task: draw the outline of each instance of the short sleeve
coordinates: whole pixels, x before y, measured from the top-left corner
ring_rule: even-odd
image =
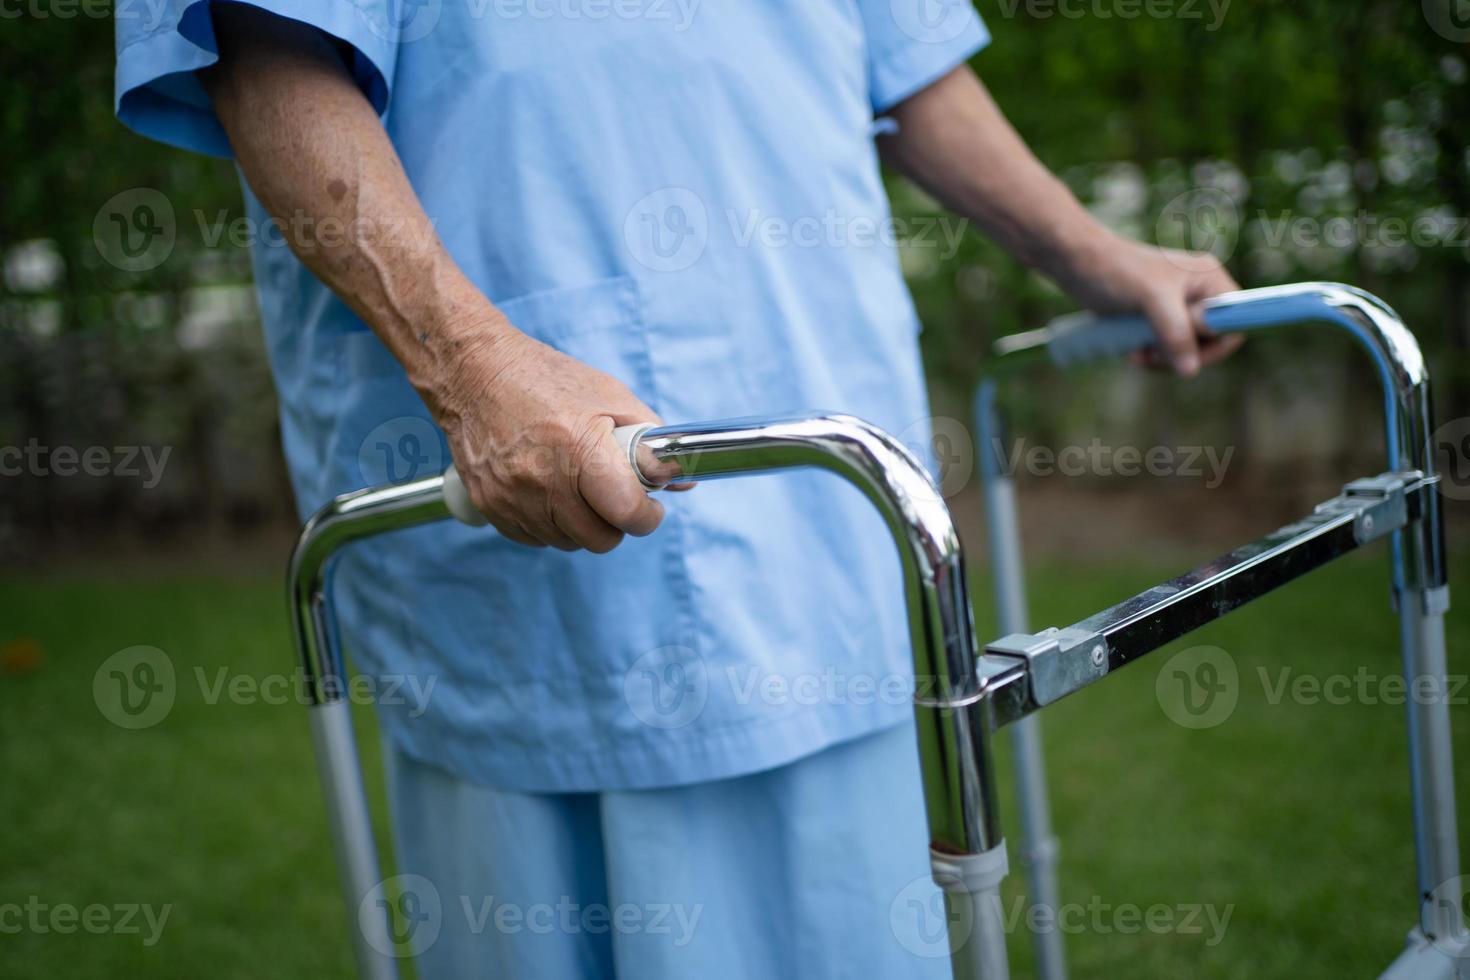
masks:
[[[212,0],[121,0],[114,5],[116,49],[115,110],[120,121],[140,134],[182,148],[224,157],[232,156],[228,140],[194,72],[219,60],[210,7]],[[397,45],[398,20],[393,14],[404,0],[249,0],[250,6],[315,27],[349,45],[353,53],[351,66],[355,79],[380,115],[386,111]]]
[[[988,30],[970,0],[856,0],[866,30],[870,97],[875,114],[881,114],[899,102],[936,81],[987,45],[990,39]]]

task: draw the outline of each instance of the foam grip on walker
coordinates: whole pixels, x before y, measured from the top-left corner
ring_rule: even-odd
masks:
[[[451,465],[444,473],[443,495],[447,508],[453,517],[467,525],[475,527],[482,527],[488,524],[488,520],[474,505],[454,465]]]
[[[1141,316],[1126,316],[1099,318],[1092,314],[1083,312],[1060,317],[1052,322],[1048,352],[1054,364],[1065,367],[1120,357],[1155,344],[1156,338],[1148,320]]]
[[[644,475],[638,462],[637,456],[638,442],[644,433],[656,427],[654,423],[638,423],[617,427],[613,431],[613,435],[634,473],[645,488],[650,491],[662,489],[665,484],[651,482]]]

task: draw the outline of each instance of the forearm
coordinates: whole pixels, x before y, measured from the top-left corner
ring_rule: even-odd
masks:
[[[249,184],[305,265],[367,322],[402,364],[445,436],[471,500],[505,538],[524,544],[607,551],[627,533],[648,534],[661,520],[662,506],[642,490],[613,434],[613,426],[657,421],[657,416],[622,383],[516,330],[463,274],[436,235],[376,114],[355,85],[331,40],[312,28],[239,5],[219,4],[212,8],[222,60],[200,75]]]
[[[953,211],[973,221],[1008,252],[1071,289],[1091,253],[1106,247],[1111,234],[1085,210],[1068,188],[1038,160],[1015,131],[972,70],[962,67],[898,106],[893,113],[900,129],[880,142],[885,161],[925,189]]]
[[[310,28],[229,4],[214,7],[222,61],[201,76],[249,185],[280,227],[294,253],[371,327],[406,368],[410,380],[430,399],[468,345],[490,342],[507,325],[448,255],[420,204],[381,123],[367,99],[361,94],[329,39]]]

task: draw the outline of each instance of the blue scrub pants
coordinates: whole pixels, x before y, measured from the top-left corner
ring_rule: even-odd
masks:
[[[725,780],[658,790],[550,795],[506,792],[467,782],[389,747],[388,766],[398,860],[419,974],[424,980],[568,980],[611,977],[650,980],[801,977],[942,980],[950,976],[941,897],[929,877],[926,829],[913,728],[902,726],[836,746],[777,769]]]

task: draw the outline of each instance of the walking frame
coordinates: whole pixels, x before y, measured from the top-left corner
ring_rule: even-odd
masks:
[[[1014,484],[994,452],[1003,428],[996,383],[1040,359],[1062,366],[1123,354],[1151,343],[1149,327],[1139,318],[1100,320],[1078,314],[1003,340],[975,401],[992,570],[1003,637],[978,648],[959,538],[943,497],[920,462],[890,434],[849,415],[813,415],[620,429],[617,433],[640,480],[656,461],[685,483],[804,467],[828,469],[859,487],[887,521],[902,562],[916,678],[915,710],[934,879],[944,891],[956,980],[996,980],[1010,976],[998,887],[1009,869],[991,753],[994,732],[1011,727],[1030,903],[1056,910],[1056,844],[1050,830],[1037,711],[1252,600],[1367,543],[1389,537],[1406,688],[1446,691],[1445,615],[1448,598],[1428,373],[1417,342],[1394,311],[1370,294],[1341,284],[1309,283],[1226,294],[1207,302],[1206,321],[1218,333],[1322,322],[1344,328],[1371,354],[1383,384],[1388,458],[1384,474],[1354,481],[1303,519],[1070,626],[1028,633]],[[346,694],[346,672],[331,606],[331,559],[346,545],[381,533],[451,518],[482,525],[452,466],[444,475],[349,493],[333,500],[306,523],[290,561],[288,589],[299,660],[310,696],[310,722],[359,975],[368,980],[396,979],[396,948],[386,910],[367,900],[383,889]],[[1405,949],[1381,976],[1394,980],[1470,980],[1470,942],[1459,907],[1468,882],[1460,877],[1448,704],[1439,698],[1406,698],[1419,911]],[[1059,933],[1054,929],[1035,932],[1038,977],[1054,980],[1065,975]]]

